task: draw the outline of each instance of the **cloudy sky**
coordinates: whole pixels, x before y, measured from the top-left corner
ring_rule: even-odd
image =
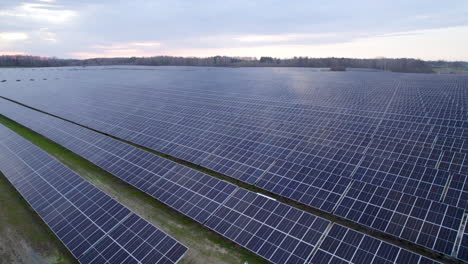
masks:
[[[412,57],[426,59],[468,60],[468,0],[431,1],[427,0],[326,0],[293,0],[289,1],[263,0],[184,0],[127,0],[0,0],[0,54],[26,54],[72,58],[166,55],[189,56],[209,56],[218,55],[241,56],[265,56],[286,57],[299,56],[322,57],[336,56],[370,58],[381,56],[390,57]]]

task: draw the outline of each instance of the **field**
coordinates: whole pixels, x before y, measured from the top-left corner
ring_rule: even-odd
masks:
[[[7,69],[0,72],[0,122],[53,156],[101,190],[189,248],[180,263],[274,263],[302,262],[321,263],[327,258],[359,263],[344,247],[351,246],[353,252],[369,252],[374,261],[404,262],[410,259],[435,263],[462,263],[468,254],[467,211],[468,132],[466,128],[468,97],[468,79],[466,75],[408,74],[364,71],[334,72],[287,68],[142,67],[114,66],[106,67],[31,69]],[[10,241],[0,241],[1,254],[10,262],[75,263],[74,258],[8,182],[5,176],[0,181],[2,208],[9,208],[0,217],[1,233]],[[380,247],[396,253],[388,256]],[[348,242],[352,233],[358,242]],[[208,214],[199,220],[199,212]]]

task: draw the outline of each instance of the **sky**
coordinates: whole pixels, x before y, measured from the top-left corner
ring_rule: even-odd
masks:
[[[431,60],[468,60],[468,0],[431,1],[427,0],[326,0],[292,0],[288,1],[264,0],[171,0],[165,1],[149,0],[0,0],[0,54],[25,54],[66,58],[116,57],[162,55],[203,57],[216,55],[257,57],[268,56],[284,58],[297,56],[374,58],[379,57],[407,57]]]

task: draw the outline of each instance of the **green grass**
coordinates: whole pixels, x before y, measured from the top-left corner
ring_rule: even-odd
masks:
[[[59,160],[86,179],[134,211],[189,247],[189,251],[180,263],[243,263],[246,261],[249,263],[266,263],[266,261],[245,249],[228,240],[187,217],[170,208],[153,198],[131,186],[63,147],[20,125],[11,120],[0,115],[0,122],[47,152]],[[10,221],[6,224],[19,228],[30,224],[17,218],[16,221]],[[46,236],[30,237],[26,235],[27,240],[37,241],[51,240],[50,234]]]

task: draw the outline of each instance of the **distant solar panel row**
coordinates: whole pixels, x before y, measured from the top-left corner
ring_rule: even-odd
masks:
[[[208,214],[201,222],[206,222],[206,226],[274,263],[303,263],[307,261],[317,243],[329,224],[327,220],[314,216],[273,200],[237,187],[232,194],[219,209],[217,204],[211,207],[204,207]],[[173,188],[175,182],[189,182],[190,190],[215,200],[220,191],[206,187],[184,175],[198,173],[192,170],[163,159],[107,137],[64,121],[48,116],[8,102],[3,101],[0,105],[3,114],[12,119],[54,140],[62,142],[64,146],[76,152],[82,152],[84,158],[95,156],[105,156],[108,164],[117,164],[126,159],[131,162],[126,163],[124,173],[114,171],[115,175],[129,175],[122,179],[131,182],[141,182],[146,179],[141,188],[145,189],[144,184],[152,186],[148,189],[166,190],[167,195],[153,196],[170,205],[167,201],[172,199],[180,207],[172,206],[181,212],[198,221],[202,219],[192,214],[194,206],[184,202],[184,194]],[[155,167],[164,168],[162,178],[152,183],[152,175]],[[222,183],[228,186],[235,186],[204,174],[210,179],[208,186],[218,186]],[[110,154],[115,154],[113,158],[101,152],[105,149]],[[102,147],[90,151],[89,145]],[[138,163],[138,170],[128,165]],[[192,198],[192,202],[197,202],[198,198]],[[98,142],[106,142],[105,146]],[[121,159],[114,158],[120,155]],[[184,174],[179,173],[184,170]]]
[[[177,263],[187,251],[186,247],[141,218],[113,199],[81,178],[75,173],[34,145],[3,126],[0,126],[0,170],[7,178],[80,263]]]
[[[305,128],[321,117],[338,122],[332,124],[334,128],[343,120],[359,121],[358,125],[372,124],[377,125],[383,114],[378,112],[368,112],[352,109],[361,107],[378,98],[384,103],[378,104],[379,108],[386,105],[395,88],[395,80],[400,76],[391,76],[389,81],[387,76],[379,76],[383,81],[379,83],[374,80],[366,80],[371,76],[359,76],[364,80],[357,80],[359,85],[369,81],[374,87],[365,86],[361,87],[339,87],[347,85],[352,86],[356,84],[356,80],[351,78],[344,80],[342,84],[330,79],[326,90],[321,87],[315,89],[314,85],[325,85],[318,80],[312,80],[310,91],[306,90],[302,93],[318,93],[320,98],[323,94],[329,97],[352,101],[358,95],[365,94],[365,99],[359,99],[359,104],[336,106],[319,106],[323,101],[312,100],[303,94],[293,101],[271,95],[254,97],[254,99],[246,99],[242,85],[230,91],[230,87],[216,86],[215,90],[209,84],[204,87],[195,87],[200,84],[195,82],[190,84],[188,89],[182,85],[175,87],[151,87],[148,82],[138,83],[138,87],[121,87],[125,81],[115,77],[106,80],[94,79],[88,82],[79,79],[74,81],[72,89],[84,91],[92,87],[92,91],[77,93],[69,90],[65,91],[73,95],[78,94],[83,97],[85,103],[93,102],[97,97],[101,101],[107,100],[111,102],[98,105],[113,110],[123,109],[128,114],[132,114],[137,104],[143,111],[147,105],[149,111],[172,110],[174,115],[185,107],[173,107],[178,100],[185,100],[187,104],[179,104],[196,108],[200,111],[182,111],[185,115],[197,113],[207,114],[207,110],[220,112],[225,108],[229,108],[222,112],[230,113],[235,112],[233,116],[239,117],[238,112],[243,110],[242,116],[246,116],[244,112],[261,110],[267,113],[263,114],[272,121],[278,120],[287,121],[288,126],[281,128],[291,130],[291,126],[298,123],[306,125],[301,128]],[[432,93],[437,93],[440,88],[436,85],[447,86],[447,80],[436,80],[429,86],[421,81],[423,85],[414,88],[424,95],[428,101],[438,98],[438,105],[430,105],[431,107],[419,107],[418,110],[423,113],[436,109],[440,106],[455,108],[461,113],[456,115],[454,120],[431,117],[426,117],[390,114],[391,106],[387,115],[391,119],[400,119],[403,123],[399,125],[393,123],[386,125],[384,121],[382,125],[389,129],[435,130],[411,126],[415,123],[423,125],[439,125],[449,128],[458,128],[458,134],[463,134],[464,113],[463,108],[466,98],[462,87],[449,87],[440,95],[432,96]],[[408,87],[400,86],[394,100],[398,99],[408,93]],[[407,107],[420,103],[419,98],[414,98],[414,101],[408,102]],[[335,89],[346,89],[337,95],[331,94]],[[262,87],[266,91],[275,90],[274,86],[270,87]],[[290,92],[280,88],[275,93]],[[96,80],[102,86],[95,90]],[[463,83],[455,78],[449,82]],[[299,98],[304,98],[301,106],[298,102]],[[446,142],[440,146],[446,147],[451,146]],[[254,85],[263,86],[265,83],[258,82]],[[457,102],[453,104],[447,104],[448,100]],[[394,135],[400,142],[402,136]],[[209,115],[213,118],[220,113]],[[288,112],[295,110],[294,116]],[[350,131],[354,131],[357,127],[352,127]],[[69,81],[62,81],[58,85],[62,84]],[[179,80],[185,76],[177,76]],[[319,105],[310,105],[317,102]],[[463,94],[450,94],[456,92]],[[155,101],[152,97],[160,99]],[[313,108],[314,112],[308,112]],[[136,81],[133,77],[132,83]],[[115,83],[121,85],[116,87]],[[329,129],[333,127],[324,126]],[[118,108],[114,106],[118,103]],[[258,105],[258,109],[253,107]],[[126,73],[118,72],[123,75]]]

